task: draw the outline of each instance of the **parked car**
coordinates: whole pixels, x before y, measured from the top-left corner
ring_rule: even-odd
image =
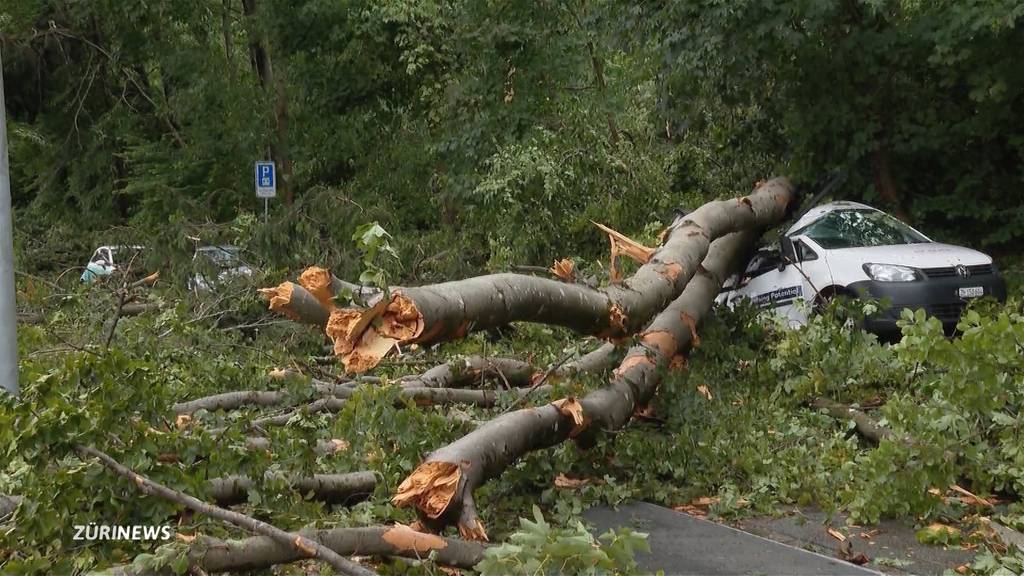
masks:
[[[729,305],[747,298],[760,307],[773,310],[794,326],[804,325],[815,308],[837,296],[876,299],[889,305],[865,319],[865,329],[880,335],[898,335],[897,321],[903,309],[925,309],[928,314],[939,319],[948,331],[953,331],[968,301],[987,296],[1005,302],[1007,286],[990,256],[970,248],[934,242],[916,229],[881,211],[860,203],[841,201],[815,207],[804,214],[781,236],[778,247],[759,250],[750,261],[744,272],[728,280],[717,301]]]
[[[96,249],[89,261],[81,277],[81,282],[94,282],[111,275],[118,270],[120,266],[126,265],[134,259],[138,259],[145,247],[137,246],[102,246]]]
[[[218,286],[233,279],[250,277],[254,271],[240,258],[241,251],[240,247],[229,245],[210,245],[197,248],[193,257],[193,275],[188,282],[189,291],[201,292],[212,291]]]

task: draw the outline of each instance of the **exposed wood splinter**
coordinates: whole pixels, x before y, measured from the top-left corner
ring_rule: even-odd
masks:
[[[641,264],[645,264],[650,260],[656,249],[648,247],[606,226],[596,222],[590,221],[609,236],[611,254],[610,275],[611,281],[618,281],[621,277],[618,267],[618,259],[620,255],[624,255]]]
[[[462,475],[458,465],[447,462],[434,461],[422,463],[399,487],[391,502],[400,507],[414,505],[429,518],[437,518],[446,510],[458,487]]]
[[[329,270],[318,266],[311,266],[301,273],[298,282],[303,287],[329,311],[333,311],[336,307],[335,298],[335,293],[333,287],[333,277]]]
[[[574,282],[576,277],[575,270],[575,264],[573,260],[569,259],[561,259],[555,261],[549,271],[557,277],[567,282]]]

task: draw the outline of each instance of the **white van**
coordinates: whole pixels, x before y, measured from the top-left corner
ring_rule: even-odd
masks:
[[[928,314],[941,320],[948,331],[954,328],[967,302],[986,295],[1005,302],[1006,284],[989,256],[969,248],[934,242],[918,231],[884,212],[860,203],[841,201],[818,206],[805,213],[781,236],[779,248],[758,250],[743,273],[728,280],[717,301],[729,306],[745,298],[762,308],[772,309],[795,327],[806,323],[809,315],[816,307],[836,296],[871,298],[892,304],[865,320],[866,330],[885,335],[898,333],[897,321],[903,308],[925,309]]]

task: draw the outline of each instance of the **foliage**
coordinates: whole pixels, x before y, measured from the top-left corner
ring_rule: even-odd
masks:
[[[668,4],[660,15],[662,48],[668,59],[665,103],[669,117],[687,119],[679,165],[685,181],[714,192],[724,176],[749,177],[785,167],[787,174],[808,180],[838,168],[851,176],[841,196],[889,205],[945,236],[978,245],[1008,244],[1024,235],[1022,203],[1012,198],[1021,178],[1015,163],[1022,153],[1022,135],[1008,125],[1024,95],[1024,83],[1014,64],[1023,29],[1019,24],[1024,8],[1015,0],[988,2],[889,0],[821,3],[799,0],[723,2],[696,0]],[[706,156],[716,156],[716,169],[703,171]]]
[[[387,274],[381,262],[384,258],[388,258],[390,262],[394,263],[398,262],[398,255],[390,243],[392,236],[375,221],[358,227],[353,235],[353,239],[362,254],[363,270],[359,277],[359,283],[378,287],[386,291],[388,287]]]
[[[520,529],[509,536],[507,541],[486,551],[484,560],[476,567],[483,576],[498,576],[508,574],[556,574],[579,575],[610,574],[639,574],[634,557],[635,551],[650,551],[645,534],[634,532],[627,528],[606,532],[596,539],[580,521],[567,528],[556,528],[546,522],[539,508],[534,505],[533,510],[534,521],[520,517]]]

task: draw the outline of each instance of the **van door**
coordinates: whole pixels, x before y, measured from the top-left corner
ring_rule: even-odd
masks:
[[[793,238],[792,250],[786,250],[786,265],[781,267],[782,256],[778,259],[779,265],[757,276],[750,278],[742,291],[756,306],[773,311],[793,327],[806,324],[819,289],[832,284],[831,274],[825,259],[823,250],[812,241],[802,237]]]

